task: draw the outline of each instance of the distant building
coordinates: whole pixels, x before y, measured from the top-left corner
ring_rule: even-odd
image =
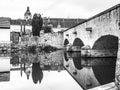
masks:
[[[43,17],[43,22],[44,24],[51,23],[53,26],[53,28],[68,28],[82,22],[86,20],[86,19],[72,18],[49,18]],[[10,23],[11,21],[11,25],[20,25],[20,22],[24,22],[24,20],[22,19],[13,19],[15,20],[11,19]]]
[[[71,27],[75,25],[84,21],[85,21],[85,19],[73,18],[49,18],[43,17],[43,22],[44,26],[49,23],[52,25],[54,33],[55,32],[60,31]]]
[[[32,15],[28,6],[27,9],[24,15],[24,18],[26,21],[32,19]]]
[[[68,28],[77,24],[80,23],[86,19],[74,18],[49,18],[43,17],[43,20],[44,24],[49,23],[51,23],[52,24],[54,28]]]
[[[56,32],[69,28],[73,26],[86,20],[87,19],[73,18],[54,18],[46,17],[42,17],[43,21],[43,28],[42,27],[43,30],[40,32],[45,31],[44,29],[46,28],[50,25],[51,28],[52,26],[52,30],[50,31]],[[20,32],[20,30],[22,28],[19,27],[19,31],[17,26],[19,26],[22,24],[26,25],[27,28],[29,25],[30,29],[29,27],[30,31],[32,29],[31,24],[32,19],[32,15],[28,6],[27,9],[24,15],[24,19],[13,19],[15,20],[11,19],[10,22],[10,23],[12,27],[11,27],[14,32],[13,28],[14,30],[16,28],[15,32],[16,31]]]
[[[4,42],[9,43],[10,41],[10,18],[2,17],[0,17],[0,43]]]
[[[71,18],[49,18],[43,17],[43,29],[45,25],[46,26],[49,22],[51,24],[54,32],[61,31],[62,29],[66,29],[71,27],[86,20],[87,19],[83,19]],[[20,22],[24,23],[24,20],[22,19],[15,19],[17,20],[12,20],[10,21],[11,25],[20,25],[21,23]],[[30,25],[31,21],[30,19],[27,23],[26,21],[26,25],[28,22]]]

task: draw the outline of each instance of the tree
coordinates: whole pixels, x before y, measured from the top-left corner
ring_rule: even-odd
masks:
[[[31,25],[32,23],[32,30],[33,36],[40,36],[40,32],[43,24],[43,20],[40,14],[34,14],[32,21]]]

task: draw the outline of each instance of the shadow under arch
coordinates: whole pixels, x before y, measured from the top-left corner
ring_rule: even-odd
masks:
[[[73,43],[73,46],[80,46],[80,47],[84,46],[84,45],[83,41],[79,38],[76,38]]]
[[[70,44],[69,43],[68,39],[65,39],[64,41],[64,45]]]
[[[93,49],[118,49],[118,37],[111,35],[107,35],[100,37],[94,44],[92,48]]]
[[[94,50],[112,50],[109,52],[111,52],[115,51],[114,52],[117,57],[118,45],[118,37],[111,35],[107,35],[100,37],[94,44],[92,48]]]

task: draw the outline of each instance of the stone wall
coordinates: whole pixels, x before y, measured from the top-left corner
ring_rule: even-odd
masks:
[[[55,32],[57,33],[44,33],[40,34],[40,37],[34,36],[35,37],[31,36],[31,37],[28,35],[22,36],[21,39],[20,45],[23,46],[27,46],[25,45],[31,46],[32,45],[45,46],[51,46],[61,49],[63,48],[63,33],[59,32]]]
[[[59,48],[63,48],[63,33],[58,33],[60,32],[56,33],[51,33],[41,34],[40,38],[39,39],[39,43],[42,44],[48,45]]]

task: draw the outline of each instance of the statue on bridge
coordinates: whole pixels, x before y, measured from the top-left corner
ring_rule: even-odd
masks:
[[[43,20],[40,14],[34,14],[32,21],[31,25],[32,23],[32,32],[33,36],[40,36],[40,32],[43,24]]]

